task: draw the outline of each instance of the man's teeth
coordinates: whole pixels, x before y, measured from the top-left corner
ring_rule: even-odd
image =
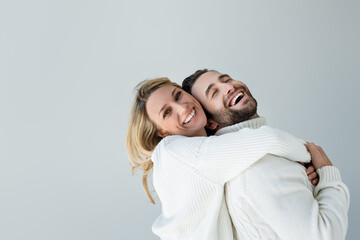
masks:
[[[237,94],[232,100],[230,104],[230,106],[234,106],[236,101],[238,98],[243,96],[243,93],[241,92]]]
[[[190,115],[186,118],[184,122],[185,124],[189,122],[195,115],[195,110],[193,109]]]

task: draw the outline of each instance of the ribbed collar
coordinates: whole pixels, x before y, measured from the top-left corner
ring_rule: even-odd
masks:
[[[266,121],[264,117],[259,117],[257,118],[256,118],[242,122],[226,127],[223,128],[219,130],[214,134],[217,136],[222,135],[228,133],[237,131],[243,128],[250,128],[255,129],[260,127],[264,125],[266,125]]]

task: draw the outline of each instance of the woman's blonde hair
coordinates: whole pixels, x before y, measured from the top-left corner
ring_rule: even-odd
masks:
[[[142,180],[144,189],[152,203],[155,204],[154,200],[149,192],[147,178],[153,167],[153,163],[151,157],[153,151],[162,138],[157,135],[158,130],[160,130],[150,119],[146,110],[146,104],[151,94],[156,90],[164,86],[175,86],[181,88],[178,84],[171,82],[168,78],[164,77],[155,79],[142,81],[136,87],[136,95],[132,107],[127,133],[127,150],[130,161],[130,166],[133,173],[138,169],[143,169],[143,175]]]

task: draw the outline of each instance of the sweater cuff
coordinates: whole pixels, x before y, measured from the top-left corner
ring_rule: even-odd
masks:
[[[336,167],[332,166],[324,166],[324,167],[317,169],[316,173],[317,172],[318,173],[320,181],[322,182],[323,181],[329,182],[330,181],[341,181],[340,173],[338,169]]]

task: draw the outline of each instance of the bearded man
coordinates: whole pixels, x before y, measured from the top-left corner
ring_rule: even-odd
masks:
[[[248,169],[227,183],[225,188],[227,205],[238,239],[282,239],[286,240],[293,239],[332,239],[336,240],[345,239],[348,224],[349,192],[347,187],[341,180],[339,170],[334,166],[320,147],[310,143],[305,146],[313,152],[312,157],[313,165],[320,178],[312,180],[315,187],[307,180],[313,177],[308,176],[303,165],[278,156],[267,154]],[[257,102],[245,84],[232,78],[227,74],[223,74],[216,71],[204,69],[196,72],[184,80],[182,85],[183,89],[194,96],[202,105],[208,117],[207,129],[216,135],[220,135],[246,128],[258,128],[266,124],[265,119],[257,114]]]

